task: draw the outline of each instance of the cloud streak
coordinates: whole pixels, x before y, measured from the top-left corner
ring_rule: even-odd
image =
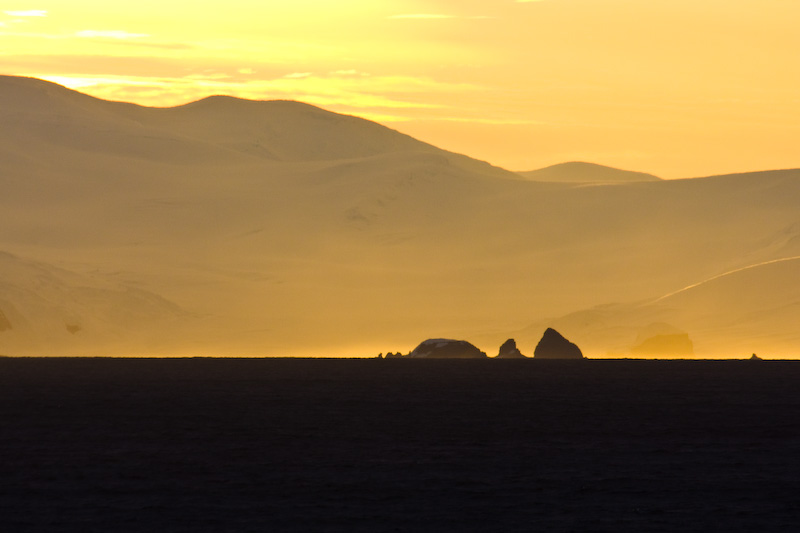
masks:
[[[386,17],[389,19],[413,19],[430,20],[453,19],[458,17],[452,15],[440,14],[402,14],[398,15],[394,15]]]
[[[14,17],[46,17],[49,11],[43,10],[23,10],[21,11],[4,11],[5,14]]]
[[[474,16],[466,16],[443,14],[432,14],[421,13],[417,14],[406,14],[392,15],[385,18],[392,20],[450,20],[454,19],[471,20],[481,20],[494,19],[497,17],[480,15]]]
[[[127,39],[134,39],[146,37],[149,37],[149,34],[135,33],[131,33],[119,30],[84,30],[76,33],[75,36],[83,38],[103,38],[118,39],[122,40]]]

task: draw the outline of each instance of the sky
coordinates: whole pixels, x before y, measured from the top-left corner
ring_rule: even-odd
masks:
[[[445,149],[465,153],[511,170],[531,170],[566,161],[586,161],[677,178],[800,166],[800,31],[800,0],[332,0],[233,0],[211,3],[191,1],[10,0],[0,6],[0,73],[43,78],[98,97],[160,107],[182,104],[217,93],[253,99],[292,99],[371,119]]]

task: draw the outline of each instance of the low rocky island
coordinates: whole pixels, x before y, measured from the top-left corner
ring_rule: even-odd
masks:
[[[483,359],[487,358],[487,354],[483,352],[469,342],[461,340],[445,339],[428,339],[416,347],[407,357],[417,359]]]
[[[403,355],[399,352],[395,353],[388,352],[385,358],[436,359],[487,359],[488,355],[468,341],[442,338],[426,339],[407,355]],[[577,346],[566,339],[554,329],[548,328],[536,347],[534,353],[534,358],[541,359],[584,359],[583,354]],[[492,359],[528,359],[519,349],[514,339],[510,338],[500,346],[498,355]],[[382,353],[379,357],[383,357]]]

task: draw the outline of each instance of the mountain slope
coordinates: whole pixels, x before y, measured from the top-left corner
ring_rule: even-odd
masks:
[[[0,353],[12,353],[16,355],[104,355],[137,352],[159,348],[160,339],[167,338],[165,332],[187,318],[187,314],[176,305],[150,292],[123,286],[101,277],[83,275],[40,262],[23,259],[0,251],[0,313],[4,327],[0,327]],[[160,335],[154,334],[154,330],[162,330]]]
[[[767,358],[796,358],[800,356],[800,286],[796,283],[800,276],[800,257],[791,257],[749,266],[716,276],[647,302],[604,305],[539,322],[524,329],[517,335],[524,339],[534,339],[544,326],[552,325],[570,332],[581,346],[585,346],[595,353],[619,357],[642,356],[635,347],[659,336],[688,335],[693,343],[695,357],[743,357],[756,353]]]
[[[747,356],[752,351],[768,356],[796,357],[800,356],[800,304],[800,256],[771,261],[722,274],[661,298],[652,304],[666,309],[672,320],[680,322],[694,328],[697,340],[707,350],[731,352],[736,349],[743,350]]]

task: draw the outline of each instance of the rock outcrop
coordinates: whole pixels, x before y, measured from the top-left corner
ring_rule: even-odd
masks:
[[[513,359],[526,358],[526,356],[522,354],[518,348],[514,339],[509,339],[501,345],[497,358],[504,359]]]
[[[583,355],[578,346],[570,342],[554,329],[548,328],[534,350],[534,358],[539,359],[582,359]]]
[[[407,357],[412,358],[441,359],[479,359],[486,358],[487,355],[469,342],[461,340],[443,339],[428,339],[415,348]]]

